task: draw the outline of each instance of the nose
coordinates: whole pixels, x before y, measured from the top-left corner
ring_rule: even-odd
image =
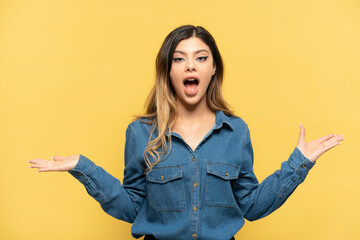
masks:
[[[196,71],[196,67],[193,61],[188,61],[186,67],[186,72],[191,72]]]

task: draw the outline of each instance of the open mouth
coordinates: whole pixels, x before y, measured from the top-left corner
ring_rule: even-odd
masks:
[[[187,85],[198,85],[199,83],[200,82],[196,79],[192,78],[193,79],[188,79],[184,81],[184,85],[186,86]]]
[[[198,90],[199,80],[195,78],[189,78],[184,81],[184,85],[185,93],[188,95],[192,96],[196,94]]]

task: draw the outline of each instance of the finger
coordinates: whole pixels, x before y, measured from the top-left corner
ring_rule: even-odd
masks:
[[[333,137],[324,142],[325,144],[330,145],[328,144],[333,144],[333,143],[342,141],[345,139],[341,136],[343,135],[337,135]]]
[[[50,158],[56,161],[61,161],[66,159],[67,157],[58,156],[54,156]]]
[[[27,161],[33,165],[29,166],[33,168],[36,167],[45,167],[53,165],[56,162],[49,160],[39,159],[35,159],[33,160]]]
[[[39,168],[37,172],[49,172],[49,169],[47,168]]]
[[[321,143],[326,141],[336,136],[335,134],[329,134],[327,135],[326,135],[318,139],[316,140]]]
[[[42,168],[49,167],[49,164],[43,163],[36,163],[38,164],[34,164],[29,167],[31,168]]]
[[[37,159],[32,159],[27,162],[31,163],[35,163],[44,159],[35,158]]]
[[[30,168],[38,168],[40,172],[41,171],[64,171],[64,166],[63,162],[48,161],[44,161],[44,162],[37,163],[30,166]]]
[[[62,171],[64,170],[60,170],[52,168],[42,168],[37,171],[39,172],[53,172],[58,171]]]
[[[27,162],[32,163],[40,163],[53,162],[53,161],[41,159],[33,159]]]
[[[300,123],[300,130],[298,143],[304,143],[305,141],[305,130],[304,126]]]
[[[28,163],[32,164],[28,167],[31,168],[37,168],[39,173],[40,170],[41,171],[43,171],[43,169],[47,169],[51,167],[54,163],[54,161],[42,159],[37,158],[35,159],[29,160]]]
[[[344,136],[342,134],[338,134],[337,136],[336,134],[336,138],[340,141],[345,140]]]
[[[324,149],[323,153],[324,153],[329,150],[341,144],[341,142],[336,142],[338,141],[331,143],[330,143],[326,145],[325,145],[323,149]]]

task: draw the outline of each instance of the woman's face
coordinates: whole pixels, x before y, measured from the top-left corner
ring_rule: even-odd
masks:
[[[214,64],[213,57],[209,48],[200,38],[192,37],[191,38],[180,41],[175,50],[172,61],[172,66],[170,72],[170,77],[173,88],[174,87],[177,97],[178,104],[182,104],[186,107],[196,107],[201,102],[206,100],[206,92],[211,79],[215,73],[216,67]]]

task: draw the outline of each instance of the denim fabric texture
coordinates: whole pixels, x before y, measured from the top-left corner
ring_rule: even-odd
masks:
[[[125,156],[125,166],[123,184],[85,156],[81,155],[78,163],[69,173],[81,182],[92,197],[99,202],[103,210],[113,217],[132,223],[132,236],[138,238],[144,235],[152,235],[157,239],[200,239],[229,240],[242,228],[246,219],[253,221],[264,217],[278,209],[305,178],[315,163],[305,157],[298,148],[294,149],[287,161],[282,162],[281,169],[276,171],[259,184],[253,170],[253,151],[248,126],[241,118],[227,115],[221,111],[217,111],[215,124],[193,152],[179,134],[172,133],[172,148],[170,154],[156,165],[150,173],[145,174],[144,167],[143,153],[149,138],[151,126],[138,120],[130,123],[126,131]]]

